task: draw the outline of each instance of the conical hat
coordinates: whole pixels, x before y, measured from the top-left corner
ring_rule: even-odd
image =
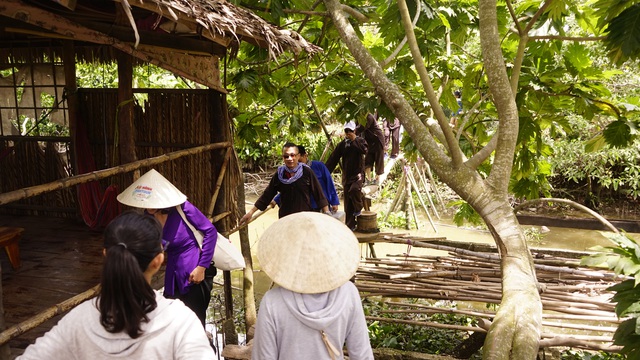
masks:
[[[257,255],[258,260],[265,273],[277,284],[291,291],[308,294],[325,292],[338,288],[355,275],[360,261],[360,254],[358,240],[350,229],[343,223],[330,216],[316,212],[301,212],[283,217],[266,229],[260,238]]]
[[[188,198],[170,182],[154,169],[151,169],[128,187],[117,196],[117,200],[122,204],[137,208],[156,209],[160,209],[172,207],[184,203]]]

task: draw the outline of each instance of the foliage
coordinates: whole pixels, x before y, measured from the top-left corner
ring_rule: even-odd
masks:
[[[529,227],[524,230],[524,232],[525,238],[529,244],[535,245],[539,245],[543,243],[543,240],[545,236],[540,230],[539,228],[535,227]]]
[[[399,211],[390,212],[388,218],[386,212],[383,211],[379,213],[377,220],[378,225],[382,230],[395,229],[407,229],[407,218],[405,212]]]
[[[627,197],[637,200],[640,196],[640,165],[637,161],[640,156],[640,140],[636,140],[633,146],[621,149],[615,148],[606,148],[590,152],[586,150],[579,139],[561,139],[554,142],[555,155],[550,160],[552,167],[553,182],[564,188],[584,187],[583,191],[575,196],[579,200],[588,199],[590,194],[601,199],[603,190],[608,190],[608,197],[615,197],[615,194],[620,194],[622,198]]]
[[[399,324],[390,322],[378,321],[369,321],[368,326],[372,348],[388,348],[432,354],[447,354],[457,347],[467,336],[467,332],[461,331],[443,330],[419,325]],[[452,314],[422,314],[417,312],[404,314],[403,320],[424,321],[467,326],[475,326],[475,320],[470,317]],[[366,316],[383,317],[393,319],[395,315],[387,312],[391,310],[405,309],[407,308],[391,305],[383,299],[367,298],[362,302]],[[452,307],[451,303],[447,307]]]
[[[455,200],[447,204],[448,207],[453,207],[456,209],[453,218],[453,222],[458,226],[462,226],[466,223],[469,223],[475,226],[484,226],[484,222],[480,216],[466,201],[459,199],[460,200]]]
[[[561,353],[560,358],[562,360],[606,360],[625,359],[624,355],[613,353],[609,353],[601,351],[599,352],[593,352],[582,350],[571,350],[566,350]]]
[[[604,265],[618,274],[626,275],[627,279],[607,289],[616,293],[611,301],[616,303],[615,309],[617,316],[623,319],[613,336],[614,344],[623,346],[622,353],[626,355],[628,359],[633,360],[640,359],[640,285],[640,244],[624,234],[611,234],[606,236],[618,246],[612,247],[598,247],[599,253],[582,259],[583,264],[594,266]]]

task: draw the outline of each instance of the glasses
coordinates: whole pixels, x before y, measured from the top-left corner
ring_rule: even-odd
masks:
[[[299,155],[297,154],[289,153],[291,154],[283,154],[283,159],[294,158]]]

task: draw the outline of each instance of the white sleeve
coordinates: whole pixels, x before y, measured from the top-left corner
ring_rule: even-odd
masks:
[[[346,344],[350,360],[372,360],[374,359],[369,337],[366,321],[361,301],[357,288],[353,284],[349,282],[349,290],[351,301],[353,306],[352,310],[350,326],[347,333]]]
[[[273,315],[271,311],[271,302],[273,298],[273,291],[268,291],[263,297],[260,304],[253,342],[252,355],[251,359],[255,360],[278,359],[278,348],[276,328]]]
[[[176,330],[176,345],[173,358],[181,360],[210,360],[215,358],[215,354],[210,344],[205,331],[200,321],[192,311],[185,307],[186,311],[182,314],[183,318],[181,326]]]

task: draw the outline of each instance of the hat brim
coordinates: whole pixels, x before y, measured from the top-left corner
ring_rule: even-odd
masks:
[[[284,217],[273,224],[262,234],[258,247],[257,258],[263,270],[275,283],[289,290],[300,293],[320,293],[330,291],[344,284],[355,275],[360,261],[360,251],[358,241],[352,231],[343,223],[330,216],[315,212],[301,212]]]

